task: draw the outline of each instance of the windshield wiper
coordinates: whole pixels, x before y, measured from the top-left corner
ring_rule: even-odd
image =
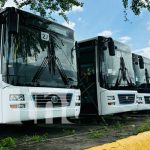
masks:
[[[54,57],[54,58],[56,61],[54,62],[58,62],[56,64],[56,66],[61,77],[65,85],[69,85],[69,79],[66,74],[59,59],[58,57]]]
[[[118,76],[116,81],[115,88],[118,88],[121,83],[122,80],[127,82],[127,83],[129,87],[133,87],[134,85],[132,82],[131,78],[130,78],[128,70],[125,65],[124,58],[122,57],[120,57],[120,66]],[[127,76],[128,74],[128,78]]]
[[[54,61],[60,75],[65,85],[69,85],[70,81],[71,80],[73,79],[69,77],[69,79],[67,76],[58,57],[51,55],[48,57],[50,58],[46,57],[45,57],[42,63],[39,67],[32,80],[32,82],[38,82],[38,81],[40,78],[43,72],[46,68],[50,61],[51,63],[52,59]]]
[[[48,61],[48,57],[45,57],[42,63],[39,67],[32,80],[32,82],[38,82],[38,81],[40,78],[43,72],[46,68]]]

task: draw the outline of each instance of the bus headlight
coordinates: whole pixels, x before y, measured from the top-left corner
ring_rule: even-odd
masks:
[[[137,97],[137,100],[142,101],[142,97]]]
[[[136,97],[137,101],[135,101],[139,104],[142,104],[143,102],[143,98],[141,97],[136,96],[138,97]]]
[[[10,104],[10,108],[13,109],[22,108],[26,108],[26,104]]]
[[[81,104],[80,105],[81,101],[80,103],[81,99],[81,98],[78,94],[76,97],[75,107],[76,106],[80,106]]]
[[[22,94],[10,94],[9,99],[11,101],[25,101],[24,95]]]
[[[115,96],[107,96],[107,100],[115,100]]]

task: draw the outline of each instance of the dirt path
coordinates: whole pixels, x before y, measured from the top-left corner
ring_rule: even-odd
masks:
[[[103,125],[93,125],[87,126],[89,125],[78,127],[80,126],[74,126],[74,132],[70,132],[70,135],[54,138],[55,137],[50,137],[44,141],[42,142],[25,142],[25,143],[21,145],[20,144],[14,149],[18,149],[29,150],[27,149],[34,150],[79,150],[106,143],[115,141],[119,139],[124,138],[137,133],[145,131],[150,130],[150,116],[135,118],[134,117],[130,118],[129,118],[125,121],[120,121],[116,120],[115,123],[113,123],[107,126]]]

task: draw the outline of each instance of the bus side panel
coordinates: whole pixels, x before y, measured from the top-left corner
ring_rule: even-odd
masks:
[[[2,112],[3,109],[3,105],[2,94],[2,89],[0,87],[0,123],[4,122],[3,121],[3,116],[2,118],[3,114],[3,110]]]

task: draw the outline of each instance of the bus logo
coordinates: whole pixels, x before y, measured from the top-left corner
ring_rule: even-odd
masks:
[[[58,96],[52,96],[51,98],[51,102],[54,103],[58,103],[59,101],[59,100]]]

